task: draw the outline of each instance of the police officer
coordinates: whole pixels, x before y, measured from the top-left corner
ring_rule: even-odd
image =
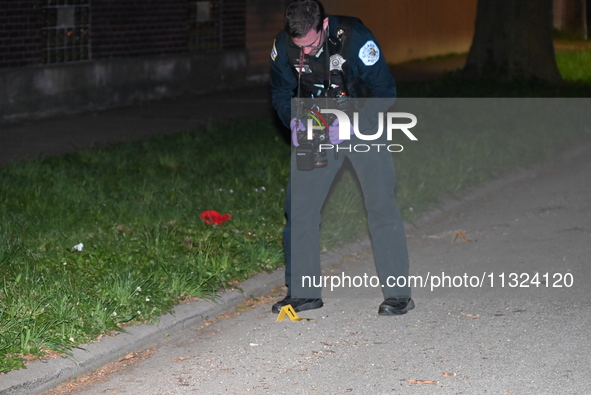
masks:
[[[277,314],[282,307],[289,304],[297,311],[322,308],[321,287],[304,286],[303,277],[320,279],[320,260],[319,233],[322,207],[334,179],[346,158],[351,162],[362,189],[377,272],[385,301],[377,308],[380,315],[403,315],[414,307],[408,282],[398,282],[391,279],[408,278],[408,255],[404,227],[395,196],[395,172],[391,154],[386,150],[375,152],[358,152],[352,149],[339,151],[338,156],[327,155],[327,165],[313,170],[298,170],[296,152],[292,152],[290,177],[285,206],[287,221],[283,236],[285,255],[285,281],[288,288],[287,297],[273,305],[272,311]],[[392,104],[396,95],[395,82],[373,35],[358,18],[326,15],[319,0],[294,0],[288,4],[285,14],[285,29],[276,36],[271,52],[271,75],[272,103],[280,119],[291,130],[294,147],[299,145],[298,133],[306,129],[304,121],[292,115],[292,97],[308,98],[335,97],[342,93],[352,98],[383,98],[386,103]],[[335,146],[341,143],[338,122],[333,122],[328,129],[329,141]],[[349,143],[362,142],[351,132]]]

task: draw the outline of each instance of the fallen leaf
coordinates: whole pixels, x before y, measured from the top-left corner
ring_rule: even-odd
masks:
[[[439,383],[438,381],[426,380],[416,380],[408,379],[410,380],[406,380],[411,384],[427,384],[438,385]]]
[[[467,317],[474,319],[476,319],[480,317],[480,315],[476,314],[470,314],[462,312],[461,313],[461,314]]]
[[[441,374],[443,375],[441,376],[448,377],[452,377],[456,376],[456,373],[447,372],[445,372]]]
[[[459,230],[457,230],[454,235],[452,241],[452,243],[456,241],[459,237],[463,242],[470,242],[470,241],[465,235],[463,231]]]

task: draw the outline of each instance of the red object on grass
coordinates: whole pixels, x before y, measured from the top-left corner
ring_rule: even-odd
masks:
[[[202,220],[208,225],[221,225],[226,221],[231,219],[231,215],[229,214],[221,214],[216,211],[212,210],[206,210],[208,211],[203,211],[200,215],[201,220]]]

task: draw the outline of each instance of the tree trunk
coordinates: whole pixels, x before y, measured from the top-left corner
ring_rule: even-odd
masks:
[[[475,32],[472,44],[463,72],[465,78],[475,80],[482,80],[486,79],[502,82],[507,82],[518,79],[532,79],[558,83],[563,81],[556,64],[553,37],[552,0],[478,0]]]

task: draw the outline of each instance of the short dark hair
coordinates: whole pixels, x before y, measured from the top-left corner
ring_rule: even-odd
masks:
[[[294,0],[287,5],[285,13],[285,29],[289,36],[293,38],[299,38],[305,36],[312,28],[318,33],[323,27],[323,22],[325,18],[324,6],[318,0]]]

